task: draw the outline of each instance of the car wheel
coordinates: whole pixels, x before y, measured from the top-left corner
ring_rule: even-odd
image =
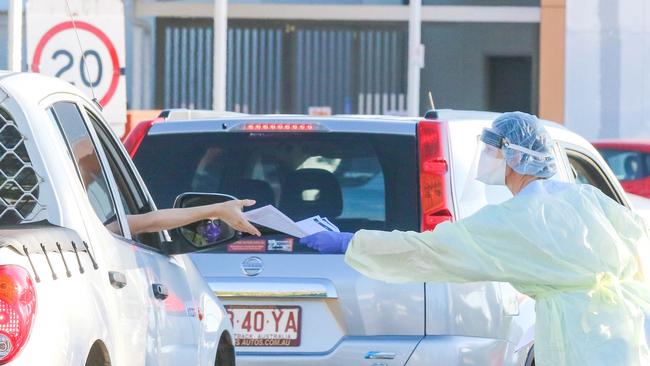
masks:
[[[223,333],[219,342],[216,359],[215,366],[235,366],[235,354],[233,345],[230,337],[228,333]]]

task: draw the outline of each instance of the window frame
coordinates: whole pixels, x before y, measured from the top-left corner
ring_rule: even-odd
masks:
[[[617,184],[612,179],[605,168],[594,158],[590,152],[580,146],[566,143],[561,144],[565,156],[566,156],[567,170],[573,172],[570,176],[573,182],[576,182],[576,178],[571,161],[571,157],[583,161],[585,166],[598,175],[604,186],[605,187],[594,186],[602,191],[602,192],[622,205],[629,208],[629,204],[623,195],[621,189],[617,189]],[[603,189],[607,189],[610,194]]]
[[[44,111],[51,117],[58,128],[61,137],[67,147],[67,151],[71,158],[76,171],[79,182],[84,192],[88,193],[81,178],[81,174],[67,137],[57,117],[54,106],[60,103],[71,103],[76,107],[83,122],[83,126],[88,133],[98,158],[101,170],[107,183],[109,193],[115,212],[117,221],[121,230],[121,234],[110,233],[119,237],[130,238],[131,236],[124,210],[121,203],[116,200],[117,185],[110,169],[107,170],[108,163],[103,149],[98,143],[98,137],[94,129],[89,124],[89,119],[85,112],[88,106],[82,99],[72,98],[66,94],[66,98],[56,99],[44,106]],[[101,223],[98,216],[94,215],[97,219]],[[84,198],[88,201],[88,196]]]
[[[111,138],[112,132],[106,128],[107,124],[97,113],[86,107],[83,112],[87,121],[94,129],[99,143],[106,157],[109,169],[113,174],[109,159],[114,161],[119,174],[127,186],[125,188],[130,197],[124,197],[127,201],[131,200],[136,205],[134,214],[140,214],[154,211],[156,209],[151,200],[143,189],[131,163],[130,163],[122,146],[118,144],[115,138]],[[159,250],[161,245],[167,239],[163,232],[144,234],[155,237],[156,244],[144,243],[134,238],[131,233],[127,238],[149,249]],[[117,177],[113,175],[116,185],[116,192],[121,195],[120,187]],[[105,141],[109,151],[106,150],[102,141]]]

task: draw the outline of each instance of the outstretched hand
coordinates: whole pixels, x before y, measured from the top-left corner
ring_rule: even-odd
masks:
[[[252,235],[261,236],[260,231],[256,228],[247,220],[243,214],[243,208],[246,207],[255,205],[256,201],[248,199],[242,200],[233,200],[211,205],[214,207],[211,211],[215,213],[215,217],[223,221],[236,230],[248,233]]]
[[[329,231],[322,231],[300,239],[300,243],[310,248],[326,254],[332,254],[345,253],[354,234],[345,232],[340,233]]]

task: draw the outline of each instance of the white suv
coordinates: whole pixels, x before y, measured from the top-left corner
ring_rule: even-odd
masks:
[[[0,364],[29,365],[177,365],[231,366],[235,364],[232,329],[223,307],[206,284],[185,252],[199,249],[185,243],[171,242],[167,232],[135,236],[130,233],[125,215],[156,210],[151,197],[121,144],[104,122],[101,110],[67,82],[35,74],[17,74],[3,73],[0,77]]]

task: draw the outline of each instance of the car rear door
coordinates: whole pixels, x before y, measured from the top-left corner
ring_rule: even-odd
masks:
[[[132,247],[145,273],[148,283],[145,295],[151,299],[156,317],[152,321],[151,331],[155,334],[157,342],[149,345],[157,356],[157,364],[162,365],[199,364],[198,357],[199,353],[198,334],[200,327],[198,323],[198,302],[192,295],[183,259],[176,256],[169,256],[160,252],[160,246],[164,238],[162,233],[146,233],[119,239]],[[92,111],[85,109],[85,115],[96,132],[98,139],[116,183],[118,200],[122,205],[126,215],[143,214],[153,209],[147,200],[122,152],[106,127]]]
[[[107,168],[97,147],[96,138],[82,116],[79,99],[66,95],[64,100],[55,97],[47,111],[53,123],[58,126],[68,149],[68,153],[74,162],[78,177],[86,197],[80,200],[82,209],[91,214],[84,218],[90,245],[95,253],[100,252],[104,253],[104,262],[93,258],[93,265],[96,269],[106,271],[106,288],[98,287],[97,291],[106,291],[109,307],[112,311],[110,319],[115,321],[114,327],[106,342],[114,345],[111,356],[117,363],[124,362],[128,359],[135,363],[146,364],[157,362],[157,355],[147,345],[156,343],[157,335],[149,321],[155,315],[151,297],[145,295],[149,286],[145,276],[146,266],[142,265],[137,251],[132,250],[131,245],[120,239],[124,236],[125,218],[116,201],[110,172]],[[70,182],[74,181],[75,177],[70,177]]]
[[[372,280],[351,269],[340,254],[320,254],[300,244],[298,238],[266,229],[262,238],[248,237],[214,251],[193,254],[192,258],[212,288],[223,300],[232,320],[238,349],[238,363],[246,365],[333,365],[404,365],[424,333],[424,283],[388,284]],[[260,132],[223,132],[172,134],[151,132],[143,141],[134,160],[159,207],[170,207],[176,194],[186,191],[229,193],[239,198],[256,198],[258,206],[273,204],[296,221],[315,215],[326,217],[343,231],[355,231],[362,228],[389,230],[418,230],[416,149],[414,136],[346,133],[271,130],[268,126]]]

